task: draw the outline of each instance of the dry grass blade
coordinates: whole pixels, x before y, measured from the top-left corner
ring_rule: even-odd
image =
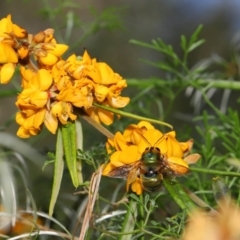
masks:
[[[111,139],[115,138],[114,137],[114,136],[110,131],[100,124],[98,123],[90,117],[86,115],[82,115],[80,116],[95,128],[108,138]]]
[[[202,208],[206,208],[209,209],[209,213],[213,215],[215,215],[219,213],[207,204],[195,194],[185,187],[183,187],[184,190],[188,195],[196,204]]]
[[[89,192],[88,191],[89,198],[86,210],[83,221],[82,226],[81,232],[80,233],[79,240],[84,240],[84,238],[88,229],[90,220],[92,216],[92,213],[97,195],[98,195],[98,191],[102,173],[102,165],[92,176],[90,183]]]

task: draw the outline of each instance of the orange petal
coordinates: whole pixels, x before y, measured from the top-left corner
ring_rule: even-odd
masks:
[[[136,193],[137,195],[141,195],[143,192],[143,190],[140,179],[138,178],[132,183],[131,187],[132,191]]]
[[[113,142],[114,140],[114,146],[116,149],[117,150],[122,150],[126,148],[128,146],[126,142],[124,137],[123,136],[120,132],[117,132],[114,137]]]
[[[112,123],[114,118],[114,114],[113,113],[103,109],[98,109],[98,115],[101,122],[107,125],[113,124]]]
[[[102,85],[97,84],[95,88],[95,93],[94,93],[97,100],[97,101],[102,102],[105,100],[109,92],[109,88],[106,87]]]
[[[117,151],[113,153],[110,158],[111,164],[115,166],[115,167],[119,167],[125,165],[119,161],[119,157],[121,153],[121,151]]]
[[[48,93],[46,92],[40,91],[36,91],[36,92],[31,94],[31,100],[30,98],[31,104],[32,104],[40,108],[44,107],[46,104],[48,100]]]
[[[180,175],[187,173],[189,169],[188,164],[182,159],[178,157],[169,157],[166,161],[169,167],[175,174]]]
[[[134,145],[132,145],[127,147],[122,151],[120,152],[119,156],[118,161],[124,164],[124,165],[126,164],[130,164],[140,160],[141,156],[141,155],[138,151],[138,147]]]
[[[112,164],[112,163],[108,163],[108,165],[107,163],[103,170],[102,175],[107,176],[108,176],[109,172],[116,168],[117,167]]]
[[[108,101],[111,106],[115,108],[122,108],[126,106],[130,101],[130,98],[126,97],[123,97],[119,96],[117,97],[113,97]]]
[[[53,134],[55,134],[58,126],[58,121],[57,117],[52,114],[52,112],[48,111],[46,111],[44,122],[44,124],[49,131]]]
[[[18,137],[25,138],[29,138],[31,136],[30,132],[26,129],[24,127],[20,126],[16,134],[17,134]]]
[[[136,125],[140,128],[153,129],[154,129],[154,126],[150,123],[146,121],[141,121]]]

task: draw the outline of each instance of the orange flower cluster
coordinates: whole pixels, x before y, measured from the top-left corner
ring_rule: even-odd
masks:
[[[150,173],[146,171],[151,171],[151,173],[157,174],[158,172],[163,175],[165,174],[182,175],[189,171],[188,163],[195,163],[201,156],[197,154],[193,154],[186,156],[192,148],[193,140],[190,140],[186,142],[180,142],[175,138],[176,134],[174,130],[165,134],[154,128],[150,123],[141,120],[137,125],[131,124],[127,128],[123,133],[117,132],[113,139],[108,139],[106,146],[108,153],[111,154],[109,163],[105,167],[103,171],[103,175],[113,177],[122,177],[127,179],[127,191],[130,185],[133,192],[140,194],[143,192],[144,188],[141,176],[143,174]],[[148,166],[144,166],[143,155],[147,150],[149,151],[148,155],[150,159]],[[152,162],[153,154],[154,150],[159,151],[159,155],[155,162]],[[154,166],[159,170],[154,170]],[[148,150],[152,148],[152,152]]]
[[[41,130],[43,122],[50,132],[55,133],[59,122],[66,124],[69,119],[74,120],[78,117],[74,113],[75,108],[81,108],[91,117],[98,122],[102,122],[107,125],[111,124],[114,118],[113,113],[93,107],[94,102],[115,108],[121,108],[126,106],[130,100],[128,97],[120,97],[121,92],[127,85],[126,81],[120,75],[116,73],[104,62],[99,62],[95,59],[91,59],[86,50],[81,58],[74,55],[70,56],[67,60],[63,60],[62,56],[69,47],[63,44],[58,44],[54,37],[54,32],[51,28],[36,34],[37,35],[28,34],[26,30],[12,23],[10,15],[0,20],[0,82],[4,84],[8,83],[13,76],[16,66],[20,64],[20,71],[22,79],[22,86],[23,90],[19,95],[16,104],[20,111],[17,115],[16,120],[20,127],[17,133],[18,136],[25,138],[38,134]],[[33,60],[37,63],[37,67],[33,65]]]

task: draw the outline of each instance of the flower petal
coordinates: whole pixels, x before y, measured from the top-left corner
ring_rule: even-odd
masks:
[[[58,59],[59,58],[54,55],[50,53],[46,53],[48,54],[45,56],[39,57],[39,61],[43,64],[47,66],[51,66],[55,64],[58,60]]]
[[[189,169],[188,164],[182,159],[178,157],[168,157],[166,161],[169,167],[174,173],[174,174],[181,175],[187,173]]]
[[[123,97],[119,96],[117,97],[113,97],[108,101],[111,106],[115,108],[122,108],[126,106],[130,101],[130,98],[126,97]]]
[[[107,176],[108,176],[109,172],[116,168],[117,167],[112,164],[112,163],[108,163],[108,165],[107,163],[103,170],[102,175]]]
[[[113,113],[103,109],[98,109],[98,115],[101,122],[107,125],[113,124],[112,123],[114,118],[114,114]]]
[[[4,64],[0,71],[0,82],[3,84],[7,84],[11,79],[15,71],[15,64],[11,63],[8,63]]]
[[[53,116],[55,115],[51,113],[53,112],[47,111],[46,112],[44,122],[44,124],[49,131],[53,134],[55,134],[58,126],[58,120],[56,116]]]
[[[163,135],[159,130],[155,129],[148,129],[143,135],[138,145],[139,150],[142,154],[144,152],[146,148],[151,147],[156,147],[160,148],[160,151],[162,151],[162,146],[160,145],[161,141],[162,143]]]
[[[137,195],[141,195],[143,192],[143,190],[141,182],[139,178],[138,178],[132,183],[131,187],[132,191],[136,193]]]
[[[9,46],[9,45],[2,42],[0,42],[0,64],[9,63],[17,63],[18,61],[17,53],[12,49],[13,48]]]
[[[48,90],[51,85],[53,81],[52,76],[49,71],[48,71],[45,69],[40,69],[37,73],[37,79],[39,86],[39,90],[43,90],[44,91]]]
[[[119,156],[118,161],[124,164],[130,164],[140,160],[141,159],[141,155],[138,151],[138,147],[134,145],[130,145],[132,146],[129,146],[123,149],[123,151],[121,151]]]

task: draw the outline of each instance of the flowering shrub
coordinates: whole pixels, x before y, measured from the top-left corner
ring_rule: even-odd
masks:
[[[61,58],[68,48],[67,45],[57,43],[52,29],[48,29],[35,34],[28,34],[28,32],[12,22],[10,15],[0,21],[0,62],[1,66],[0,71],[0,81],[4,84],[8,83],[11,79],[14,73],[16,66],[20,66],[20,71],[22,79],[22,86],[23,90],[18,96],[16,104],[20,111],[16,117],[16,121],[20,126],[17,135],[22,138],[27,138],[40,132],[43,122],[51,133],[55,134],[59,123],[65,124],[70,120],[74,121],[77,117],[77,109],[82,109],[92,118],[99,123],[102,122],[107,125],[112,124],[114,116],[113,113],[92,106],[94,102],[115,108],[121,108],[126,106],[130,100],[129,98],[120,96],[122,90],[127,86],[126,81],[118,74],[113,71],[110,66],[103,62],[98,62],[95,58],[91,59],[86,49],[82,57],[78,57],[74,54],[65,60]],[[36,65],[32,62],[35,61]]]

